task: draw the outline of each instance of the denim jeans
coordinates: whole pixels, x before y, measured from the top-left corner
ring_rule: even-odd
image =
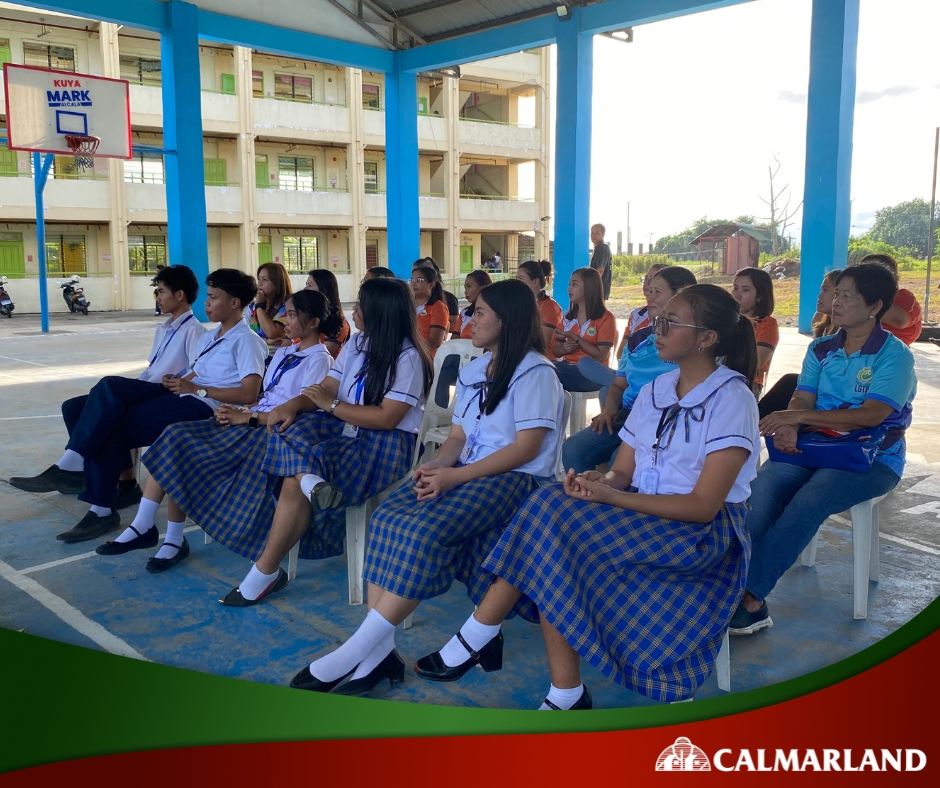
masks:
[[[600,406],[603,409],[606,399],[607,393],[615,377],[615,373],[606,364],[602,364],[594,359],[589,357],[583,357],[578,361],[577,368],[583,377],[599,385],[600,387],[598,394]]]
[[[563,360],[556,360],[553,363],[559,379],[565,391],[574,392],[590,392],[599,390],[600,385],[582,375],[577,365]]]
[[[762,600],[771,592],[779,578],[791,567],[826,519],[864,501],[886,494],[896,486],[900,479],[889,467],[876,461],[868,472],[861,473],[829,469],[812,469],[786,463],[768,461],[759,468],[757,478],[751,483],[750,510],[746,523],[752,542],[752,555],[745,588],[758,600]]]
[[[588,470],[594,470],[599,463],[612,463],[616,453],[622,443],[616,431],[612,436],[605,430],[599,434],[588,427],[565,439],[562,448],[562,457],[563,467],[566,472],[572,468],[578,473]]]

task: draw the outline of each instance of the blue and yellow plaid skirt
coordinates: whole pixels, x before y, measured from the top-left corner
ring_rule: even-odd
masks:
[[[481,568],[509,582],[523,593],[579,654],[609,678],[648,697],[666,702],[689,698],[712,671],[726,629],[743,594],[751,547],[745,526],[746,504],[726,504],[713,522],[702,524],[671,521],[602,504],[569,498],[559,483],[539,489],[522,507]]]
[[[342,422],[327,414],[318,411],[301,415],[293,425],[282,433],[270,433],[261,470],[273,480],[310,472],[330,481],[344,493],[346,506],[360,505],[368,498],[391,486],[405,476],[411,468],[416,440],[416,435],[398,430],[359,430],[356,438],[341,437]],[[304,559],[326,558],[342,554],[345,534],[345,508],[312,513],[310,527],[301,538],[299,556]],[[271,522],[270,518],[253,543],[258,544],[257,556],[261,553]]]
[[[478,605],[492,581],[492,575],[481,570],[481,563],[495,546],[505,527],[539,484],[535,476],[524,473],[513,472],[475,479],[448,490],[434,499],[418,502],[413,483],[404,485],[393,493],[374,513],[370,522],[370,536],[365,558],[364,579],[403,598],[422,600],[445,594],[455,579],[466,585],[470,599]]]

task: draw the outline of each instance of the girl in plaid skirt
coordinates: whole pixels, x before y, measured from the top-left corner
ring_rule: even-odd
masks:
[[[242,524],[261,518],[268,523],[273,509],[267,488],[267,479],[260,466],[267,446],[266,431],[257,427],[267,425],[272,409],[298,395],[304,386],[323,380],[332,365],[332,358],[320,340],[320,332],[334,330],[342,319],[325,296],[311,291],[299,291],[286,302],[285,334],[299,343],[277,351],[265,374],[260,400],[248,410],[221,404],[212,419],[170,425],[142,458],[150,473],[134,522],[114,541],[98,547],[97,553],[112,555],[155,546],[159,535],[153,519],[163,497],[169,493],[169,523],[164,545],[145,567],[154,574],[172,568],[189,554],[189,546],[182,534],[187,514],[205,530],[228,546]]]
[[[490,352],[467,364],[459,373],[453,427],[437,458],[415,470],[412,484],[400,487],[372,516],[364,576],[369,584],[370,612],[358,630],[343,646],[302,669],[291,683],[291,687],[350,695],[366,694],[387,677],[392,685],[403,680],[405,663],[395,650],[394,629],[424,600],[447,592],[455,578],[465,584],[472,601],[480,602],[491,580],[479,567],[513,516],[541,481],[553,477],[562,430],[563,392],[552,365],[544,356],[544,344],[535,297],[523,283],[513,280],[485,286],[479,293],[470,325],[473,344]]]
[[[476,664],[491,669],[501,664],[500,622],[521,602],[523,615],[540,621],[549,659],[551,685],[542,710],[591,709],[593,700],[580,678],[580,657],[626,687],[660,701],[688,699],[712,670],[727,625],[744,589],[750,546],[744,523],[750,481],[754,478],[759,444],[756,403],[750,389],[757,358],[753,328],[728,292],[713,285],[692,285],[675,295],[655,322],[660,357],[679,366],[644,387],[620,435],[624,443],[609,474],[569,472],[563,484],[540,488],[519,512],[482,565],[495,579],[477,610],[444,649],[419,660],[414,669],[420,677],[437,681],[457,680]]]
[[[245,553],[261,554],[241,583],[219,601],[226,606],[250,606],[287,585],[287,575],[279,564],[298,541],[302,558],[317,558],[342,554],[346,506],[357,505],[400,480],[410,469],[432,375],[430,356],[417,332],[414,302],[407,284],[397,279],[370,279],[362,283],[352,317],[362,333],[345,344],[325,380],[272,411],[265,455],[260,467],[274,489],[280,488],[272,520],[254,520],[244,537]]]

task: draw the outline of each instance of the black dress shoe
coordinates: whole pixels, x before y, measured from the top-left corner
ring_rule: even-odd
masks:
[[[281,590],[288,584],[288,574],[283,568],[279,567],[278,575],[274,582],[270,585],[254,600],[247,599],[240,593],[240,587],[237,587],[231,591],[224,597],[219,599],[219,603],[225,606],[240,607],[245,607],[255,605],[271,594]]]
[[[75,527],[68,531],[61,533],[56,536],[58,540],[70,543],[79,542],[95,538],[120,526],[121,522],[119,513],[115,510],[103,518],[89,511]]]
[[[350,675],[354,672],[355,668],[339,678],[333,681],[321,681],[311,674],[309,668],[309,664],[294,676],[289,685],[292,688],[324,693],[328,693]]]
[[[487,672],[501,670],[504,641],[501,631],[493,638],[479,652],[473,651],[458,631],[456,637],[467,650],[470,655],[469,659],[460,665],[453,667],[446,665],[442,659],[439,651],[428,655],[418,660],[414,667],[415,672],[419,678],[430,681],[439,682],[451,682],[460,679],[473,667],[478,664]]]
[[[143,493],[141,487],[136,482],[132,488],[125,488],[119,485],[113,501],[112,508],[116,510],[120,510],[140,503]]]
[[[138,535],[132,539],[125,542],[109,541],[104,544],[98,546],[95,551],[98,555],[120,555],[135,550],[155,547],[159,539],[159,533],[157,527],[154,525],[149,529],[142,533],[131,525],[130,528],[135,531]]]
[[[583,685],[583,691],[581,696],[575,704],[567,710],[589,710],[593,708],[593,700],[586,685]],[[563,710],[546,698],[542,701],[553,710]]]
[[[32,477],[12,477],[8,482],[13,486],[24,491],[38,493],[57,491],[64,494],[79,494],[85,490],[85,475],[83,471],[75,472],[62,470],[57,465],[52,465],[40,474]]]
[[[188,541],[183,537],[182,545],[178,547],[176,554],[171,558],[166,559],[154,557],[150,558],[145,567],[146,571],[154,574],[163,572],[172,568],[182,561],[189,555],[190,551]]]
[[[317,483],[310,494],[310,499],[313,511],[323,511],[338,508],[342,505],[344,498],[344,494],[334,485],[330,482],[325,481]]]
[[[370,673],[358,679],[351,680],[332,690],[331,694],[354,696],[360,696],[368,693],[387,677],[390,687],[404,683],[404,673],[405,665],[403,660],[397,651],[393,649]]]

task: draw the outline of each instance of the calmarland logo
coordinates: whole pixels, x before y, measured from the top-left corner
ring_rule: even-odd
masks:
[[[692,744],[688,738],[678,737],[674,743],[666,748],[659,756],[656,763],[656,771],[711,771],[711,763],[705,752],[698,747]]]
[[[716,751],[711,758],[687,738],[679,736],[674,743],[662,751],[656,761],[655,771],[712,771],[752,771],[765,772],[788,771],[798,772],[815,771],[874,771],[918,772],[926,768],[927,756],[920,749],[867,749],[860,751],[849,749],[759,749],[755,750],[722,748]]]
[[[869,385],[871,383],[873,376],[873,370],[869,367],[865,367],[859,371],[857,375],[857,379],[858,383],[865,385]]]
[[[597,332],[596,328],[592,326],[588,328],[586,332],[588,336],[595,336]]]

